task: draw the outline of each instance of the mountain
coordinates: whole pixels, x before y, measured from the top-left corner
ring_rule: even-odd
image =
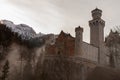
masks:
[[[33,37],[37,34],[36,33],[32,28],[32,27],[27,26],[29,25],[23,24],[16,25],[12,22],[7,20],[1,20],[0,22],[2,22],[0,23],[4,25],[11,30],[11,32],[17,33],[19,37],[20,35],[23,40],[28,40],[32,38],[35,38]]]
[[[48,42],[49,38],[54,37],[54,34],[46,34],[40,33],[36,34],[36,33],[33,29],[33,28],[25,24],[19,24],[17,25],[12,22],[8,20],[1,20],[0,23],[0,25],[4,25],[5,28],[3,29],[5,30],[0,29],[2,31],[7,31],[5,29],[9,29],[10,31],[13,35],[14,36],[16,37],[15,38],[19,39],[21,45],[22,42],[23,44],[28,46],[31,47],[38,47],[43,45],[47,42],[46,41]],[[15,36],[16,35],[17,33],[17,36]]]

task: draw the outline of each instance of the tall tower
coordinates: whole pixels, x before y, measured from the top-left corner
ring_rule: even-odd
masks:
[[[101,19],[102,14],[102,10],[101,10],[97,8],[95,9],[90,13],[92,13],[92,17],[93,19],[89,21],[90,31],[90,43],[95,46],[98,47],[104,42],[104,31],[105,21]]]
[[[83,35],[83,27],[82,29],[79,25],[79,27],[75,28],[75,34],[76,32],[75,37],[75,54],[76,56],[80,56],[82,53],[82,47]]]
[[[90,44],[95,46],[98,47],[99,51],[98,52],[98,61],[100,64],[104,64],[105,60],[104,62],[105,58],[104,50],[103,46],[104,48],[104,31],[105,21],[101,19],[102,14],[102,10],[101,10],[97,8],[91,11],[92,15],[92,20],[89,21],[90,31]]]

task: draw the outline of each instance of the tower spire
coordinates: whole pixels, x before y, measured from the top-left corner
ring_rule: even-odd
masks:
[[[96,7],[95,9],[91,11],[93,19],[100,19],[102,15],[102,10],[101,10]]]
[[[83,35],[83,28],[79,26],[75,28],[75,33],[76,31],[75,38],[75,56],[81,56],[82,54],[82,47]]]
[[[102,64],[105,62],[103,58],[104,58],[103,47],[104,47],[103,43],[104,45],[104,31],[105,21],[101,19],[102,14],[102,10],[101,10],[97,8],[95,8],[95,9],[91,11],[92,15],[92,17],[93,19],[89,21],[90,31],[90,44],[94,45],[94,46],[98,47],[99,51],[98,55],[99,53],[98,58],[98,62]]]

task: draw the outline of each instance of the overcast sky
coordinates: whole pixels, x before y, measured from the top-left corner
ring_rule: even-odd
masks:
[[[57,34],[60,33],[61,30],[63,30],[68,33],[71,33],[74,37],[74,31],[75,27],[79,26],[79,25],[84,28],[84,41],[90,42],[89,41],[89,30],[88,21],[92,19],[91,16],[91,10],[95,9],[97,7],[103,11],[103,15],[102,18],[106,21],[105,32],[105,36],[108,35],[110,29],[116,26],[119,26],[120,24],[120,0],[0,0],[0,19],[5,19],[10,20],[17,24],[23,23],[28,25],[32,27],[38,34],[39,32],[46,33],[53,33]]]

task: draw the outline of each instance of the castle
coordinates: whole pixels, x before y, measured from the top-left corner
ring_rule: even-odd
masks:
[[[47,65],[55,60],[52,60],[58,58],[59,55],[63,55],[65,59],[66,58],[67,58],[74,63],[78,67],[74,67],[74,69],[70,75],[71,79],[72,80],[85,80],[87,73],[97,66],[108,66],[108,60],[106,54],[108,53],[108,49],[105,45],[104,38],[104,33],[105,21],[101,18],[102,14],[102,10],[101,10],[97,8],[91,11],[92,15],[92,20],[89,21],[90,33],[90,43],[87,43],[83,41],[83,34],[84,30],[83,28],[79,26],[75,28],[75,37],[73,37],[69,34],[62,31],[61,31],[59,35],[50,34],[48,35],[40,35],[36,34],[32,28],[26,25],[22,24],[18,25],[14,25],[13,23],[9,21],[3,20],[0,23],[0,57],[4,57],[6,59],[2,59],[4,60],[8,59],[10,62],[14,71],[14,68],[18,69],[19,66],[17,65],[21,65],[20,60],[21,59],[21,62],[24,61],[23,67],[25,65],[27,61],[31,61],[32,64],[36,64],[38,61],[38,57],[42,54],[40,53],[44,52],[44,58],[42,58],[44,61],[43,65],[46,67],[46,72],[48,72],[53,66]],[[32,55],[35,54],[34,58],[33,60],[29,60],[32,58],[27,56],[31,55],[28,53],[31,53]],[[20,58],[22,53],[27,53],[25,54],[24,55],[24,59],[23,59]],[[45,73],[48,74],[53,74],[52,70],[50,73]],[[5,57],[7,52],[7,57]],[[1,66],[2,64],[2,63],[0,64]],[[4,53],[5,55],[2,54]]]
[[[104,32],[105,22],[102,18],[101,20],[102,12],[102,10],[101,10],[97,8],[91,11],[92,15],[92,20],[89,21],[90,31],[90,44],[83,41],[83,33],[84,29],[79,26],[75,28],[75,38],[73,37],[69,34],[62,31],[61,32],[58,36],[57,39],[56,37],[54,42],[52,38],[52,44],[48,44],[45,49],[46,51],[47,58],[48,57],[56,55],[63,55],[68,57],[68,55],[71,59],[80,64],[82,64],[82,67],[81,67],[84,71],[81,72],[82,75],[81,80],[84,80],[85,79],[85,75],[83,74],[87,73],[88,69],[91,69],[97,66],[97,65],[102,66],[107,66],[107,59],[106,54],[107,50],[104,42]],[[79,77],[78,79],[80,79]]]
[[[104,37],[104,31],[105,21],[101,19],[102,14],[102,10],[101,10],[97,8],[95,9],[90,13],[92,13],[92,17],[93,19],[89,21],[90,31],[90,44],[83,41],[83,28],[79,27],[81,26],[75,28],[75,38],[71,36],[72,35],[66,33],[62,31],[61,32],[55,40],[55,43],[51,45],[51,44],[46,47],[46,50],[48,54],[62,54],[70,56],[73,56],[77,58],[77,57],[86,59],[87,60],[95,62],[102,65],[106,64],[105,52]]]

